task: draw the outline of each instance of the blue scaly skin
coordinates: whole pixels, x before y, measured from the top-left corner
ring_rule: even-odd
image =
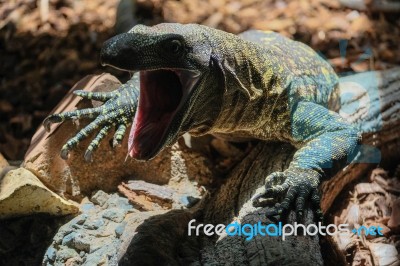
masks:
[[[268,216],[283,216],[294,203],[298,218],[302,217],[306,201],[310,199],[315,208],[319,211],[319,197],[318,186],[324,174],[324,168],[329,168],[333,162],[345,159],[354,152],[361,134],[334,111],[338,110],[338,78],[329,64],[315,53],[310,47],[272,32],[248,31],[238,36],[201,25],[191,24],[186,25],[167,23],[149,27],[141,25],[133,27],[128,33],[120,34],[104,43],[101,53],[102,63],[124,70],[137,72],[133,78],[114,93],[94,93],[76,92],[81,97],[104,100],[105,104],[100,107],[52,115],[45,120],[45,125],[73,118],[89,117],[96,119],[63,146],[60,156],[67,158],[68,152],[92,131],[101,128],[98,134],[89,146],[84,158],[91,161],[91,154],[114,125],[118,128],[114,137],[115,143],[120,142],[127,126],[134,119],[129,136],[129,155],[138,160],[148,160],[154,157],[165,147],[172,144],[187,131],[195,136],[209,134],[230,139],[257,139],[267,141],[283,141],[291,143],[298,148],[290,165],[285,171],[273,173],[266,177],[263,192],[253,197],[253,202],[257,203],[260,198],[276,198],[283,195],[284,199],[268,212]]]

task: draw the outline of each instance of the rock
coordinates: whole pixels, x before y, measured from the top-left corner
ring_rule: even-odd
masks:
[[[74,238],[73,245],[76,250],[78,250],[86,252],[90,250],[90,243],[92,242],[92,238],[88,236],[84,236],[78,235]]]
[[[44,255],[43,265],[70,265],[98,265],[103,261],[107,262],[107,257],[102,256],[98,253],[93,256],[89,256],[97,250],[105,247],[108,250],[112,250],[111,244],[115,238],[114,235],[114,230],[119,224],[111,222],[101,218],[102,208],[95,204],[87,213],[82,213],[62,226],[53,239],[52,243],[45,254],[53,254],[55,249],[57,255],[55,264],[52,261],[51,256]],[[102,232],[110,226],[110,222],[113,227],[113,233],[108,236],[98,236],[98,232]]]
[[[88,253],[89,254],[93,253],[103,247],[111,243],[112,242],[112,238],[110,237],[102,237],[95,238],[92,244]]]
[[[86,220],[87,220],[88,216],[86,213],[83,214],[76,217],[72,220],[71,219],[71,223],[75,223],[77,225],[83,225]]]
[[[130,204],[128,199],[124,197],[122,197],[116,194],[112,194],[106,204],[108,208],[114,207],[124,209],[128,211],[132,210],[133,206]]]
[[[81,204],[81,211],[84,212],[90,212],[93,208],[94,210],[94,204],[90,202],[86,202],[88,203]]]
[[[93,235],[97,237],[100,238],[102,237],[105,238],[115,239],[116,237],[115,231],[117,227],[118,227],[120,223],[118,223],[108,220],[108,223],[97,230],[96,231]]]
[[[115,233],[118,239],[122,234],[123,234],[127,223],[125,222],[122,223],[115,228]]]
[[[71,233],[65,236],[62,241],[62,245],[72,248],[76,249],[74,250],[84,251],[86,252],[90,250],[90,246],[91,238],[88,236],[83,236],[78,233],[74,232],[71,232]]]
[[[102,216],[103,218],[119,223],[123,221],[125,216],[127,213],[127,211],[123,209],[115,208],[111,208],[104,211],[103,210]]]
[[[92,230],[96,230],[105,224],[106,224],[105,220],[101,218],[93,220],[90,220],[86,221],[84,225],[82,226],[86,229]]]
[[[70,248],[62,247],[61,250],[58,251],[56,257],[56,261],[59,262],[64,262],[68,259],[71,258],[75,258],[79,257],[79,255],[75,250]]]
[[[171,167],[177,165],[193,175],[201,178],[205,175],[211,175],[211,171],[206,171],[207,167],[205,163],[203,168],[199,167],[199,163],[189,158],[178,164],[173,161],[170,148],[165,149],[159,156],[149,162],[140,162],[126,157],[127,151],[127,133],[121,147],[112,149],[109,144],[113,136],[113,131],[102,142],[99,148],[93,155],[93,162],[85,162],[84,157],[85,151],[94,135],[90,136],[71,151],[68,160],[63,160],[59,155],[62,146],[82,128],[91,121],[81,120],[74,124],[71,120],[60,124],[53,124],[49,132],[45,131],[44,127],[40,127],[32,139],[31,144],[25,156],[24,167],[30,170],[48,187],[59,194],[76,199],[80,199],[84,196],[90,196],[93,191],[100,189],[107,192],[115,191],[122,178],[128,176],[154,183],[166,184],[171,177]],[[98,101],[82,100],[71,93],[77,89],[84,89],[90,91],[110,91],[116,89],[120,84],[116,78],[108,74],[96,76],[88,76],[77,83],[55,109],[52,113],[58,113],[73,110],[77,108],[85,108],[101,105]]]
[[[101,248],[96,251],[95,252],[88,255],[86,260],[84,264],[83,265],[91,266],[92,265],[118,265],[116,264],[111,264],[110,260],[116,253],[116,248],[113,246],[109,246],[109,245]]]
[[[45,259],[47,259],[47,261],[52,262],[56,259],[57,252],[54,248],[50,247],[50,249],[49,247],[45,254]]]
[[[73,232],[69,234],[64,237],[62,241],[62,245],[69,246],[70,246],[71,248],[74,237],[78,234],[75,232]]]
[[[0,218],[2,218],[27,215],[35,213],[47,213],[53,215],[63,215],[77,213],[79,209],[77,204],[73,202],[65,200],[44,186],[36,176],[29,171],[23,168],[19,168],[11,171],[10,170],[0,182]]]
[[[105,193],[102,198],[109,198],[102,206],[95,204],[88,211],[83,213],[72,219],[61,227],[48,248],[43,259],[43,265],[75,265],[118,265],[118,261],[131,242],[132,238],[136,233],[136,229],[146,220],[153,216],[161,215],[164,212],[131,212],[132,208],[127,199],[122,197],[117,194],[110,194]],[[88,204],[87,200],[84,200],[83,204]],[[123,207],[118,208],[119,205]]]
[[[54,243],[58,245],[61,245],[63,240],[66,235],[74,231],[72,230],[74,229],[67,227],[69,226],[63,225],[65,226],[62,226],[54,237],[53,240]]]
[[[105,202],[109,199],[109,195],[108,194],[101,190],[99,190],[92,196],[91,201],[96,204],[102,206],[103,206]]]

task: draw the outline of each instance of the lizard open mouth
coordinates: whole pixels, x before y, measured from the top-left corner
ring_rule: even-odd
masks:
[[[175,137],[183,120],[182,115],[177,115],[188,98],[199,78],[198,72],[179,69],[158,69],[160,70],[140,71],[140,93],[138,105],[130,133],[128,147],[130,156],[136,159],[147,160],[153,158],[164,146],[168,140]]]

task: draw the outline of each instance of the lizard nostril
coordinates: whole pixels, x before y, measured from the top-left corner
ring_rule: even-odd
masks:
[[[126,57],[130,54],[131,46],[132,34],[123,33],[111,38],[104,42],[100,54],[100,60],[102,65],[104,66],[106,65],[117,66],[125,61]]]

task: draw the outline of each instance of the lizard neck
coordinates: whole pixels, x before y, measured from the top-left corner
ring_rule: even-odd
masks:
[[[272,139],[276,139],[276,135],[283,136],[282,131],[286,131],[288,123],[283,121],[290,121],[289,116],[289,110],[286,92],[286,76],[277,74],[275,55],[268,50],[254,43],[245,40],[235,35],[224,33],[222,37],[220,33],[213,37],[213,55],[218,62],[219,69],[222,73],[224,84],[219,90],[223,89],[223,97],[221,97],[221,106],[219,114],[208,133],[221,135],[222,134],[228,134],[246,138],[250,137],[267,140]]]
[[[285,93],[277,94],[269,94],[266,92],[258,98],[250,101],[243,93],[237,91],[231,93],[227,92],[224,94],[221,108],[219,114],[213,126],[208,133],[216,135],[226,135],[235,136],[239,138],[246,138],[266,140],[287,140],[291,137],[288,128],[290,128],[290,114],[287,95]]]

